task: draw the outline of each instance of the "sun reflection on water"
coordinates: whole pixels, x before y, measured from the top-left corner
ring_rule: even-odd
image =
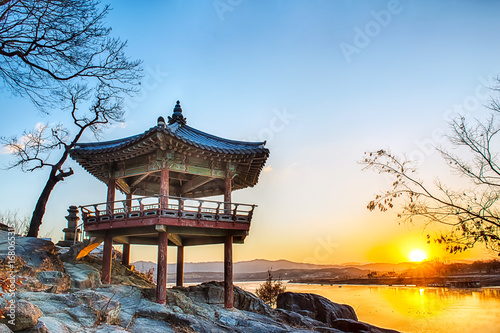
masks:
[[[500,288],[459,289],[437,288],[426,288],[395,286],[360,286],[346,285],[342,286],[316,285],[288,284],[287,291],[319,294],[335,302],[349,304],[355,309],[360,320],[382,327],[395,329],[409,333],[430,333],[469,332],[496,333],[500,331]],[[254,292],[259,283],[237,283],[247,290]]]

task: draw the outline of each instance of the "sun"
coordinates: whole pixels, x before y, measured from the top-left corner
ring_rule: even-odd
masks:
[[[427,253],[424,250],[420,249],[413,249],[409,254],[409,259],[413,262],[421,262],[427,259],[428,257]]]

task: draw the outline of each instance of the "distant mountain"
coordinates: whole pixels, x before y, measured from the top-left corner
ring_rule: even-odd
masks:
[[[270,268],[272,271],[285,270],[293,270],[298,269],[307,270],[311,270],[330,268],[344,268],[340,265],[320,265],[305,263],[299,263],[286,260],[279,260],[273,261],[262,259],[254,259],[256,260],[238,262],[234,264],[234,269],[235,273],[246,273],[263,272],[267,272]]]
[[[285,270],[295,270],[299,269],[304,270],[312,270],[330,268],[345,268],[345,266],[337,265],[319,265],[304,263],[298,263],[286,260],[278,260],[274,261],[262,259],[254,259],[256,260],[238,262],[234,263],[234,267],[233,269],[235,274],[254,273],[267,272],[270,268],[272,271]],[[184,264],[184,273],[209,272],[223,272],[223,262],[212,262],[190,263],[189,262]],[[149,261],[139,261],[132,263],[138,271],[145,272],[150,269],[156,270],[156,263]],[[176,264],[169,264],[167,268],[167,272],[176,272]],[[365,268],[355,267],[358,268],[363,269]]]
[[[371,271],[357,267],[347,267],[336,265],[320,265],[297,263],[285,260],[270,261],[268,260],[259,259],[255,260],[234,263],[234,281],[262,281],[266,279],[268,269],[272,269],[274,278],[286,280],[302,279],[303,278],[312,279],[335,278],[356,278],[367,274]],[[204,282],[223,279],[223,262],[207,262],[205,263],[185,263],[184,278],[184,282]],[[149,261],[139,261],[133,263],[137,271],[145,272],[151,269],[156,272],[156,264]],[[176,264],[169,264],[167,269],[168,273],[167,281],[170,283],[175,283]],[[153,274],[154,280],[157,274]]]

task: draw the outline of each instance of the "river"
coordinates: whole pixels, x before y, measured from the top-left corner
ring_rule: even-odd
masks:
[[[470,332],[493,333],[500,333],[500,288],[455,289],[443,288],[428,288],[395,286],[337,285],[323,285],[287,283],[287,291],[293,292],[312,293],[324,296],[334,302],[348,304],[354,308],[360,320],[381,327],[394,329],[409,333],[448,333],[453,332],[466,333]],[[253,293],[261,282],[239,282],[235,285]]]

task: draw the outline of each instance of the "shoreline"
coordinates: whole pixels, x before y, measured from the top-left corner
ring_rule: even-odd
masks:
[[[309,284],[332,285],[375,285],[398,286],[434,287],[463,288],[499,287],[500,287],[500,276],[496,275],[477,275],[475,276],[446,276],[424,277],[384,277],[364,278],[342,279],[331,279],[325,278],[321,279],[293,279],[289,281],[290,283]]]

